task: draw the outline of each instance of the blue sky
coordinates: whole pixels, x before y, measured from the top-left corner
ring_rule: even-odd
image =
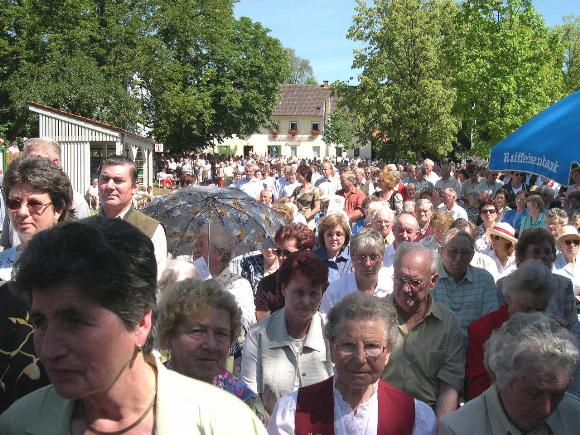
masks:
[[[236,16],[247,16],[271,29],[271,35],[280,39],[283,45],[295,49],[298,56],[309,59],[313,67],[315,78],[319,81],[349,80],[355,73],[350,69],[353,58],[352,51],[356,47],[354,43],[346,39],[346,33],[351,24],[354,12],[355,0],[239,0],[235,8]],[[535,7],[544,17],[549,26],[560,24],[563,16],[571,14],[580,15],[580,2],[576,0],[533,0]]]

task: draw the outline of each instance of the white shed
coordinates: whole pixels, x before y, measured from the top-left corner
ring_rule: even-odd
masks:
[[[139,171],[140,185],[147,187],[154,183],[155,176],[153,168],[154,141],[150,139],[112,125],[36,103],[30,102],[28,106],[29,110],[39,114],[39,137],[49,137],[59,142],[61,146],[61,164],[64,170],[69,176],[73,189],[84,194],[92,179],[96,176],[97,170],[102,161],[112,155],[123,155],[135,161]]]

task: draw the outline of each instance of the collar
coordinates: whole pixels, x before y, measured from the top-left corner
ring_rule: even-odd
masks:
[[[282,308],[269,317],[268,334],[271,338],[269,348],[289,347],[292,339],[287,332],[285,314],[285,308]],[[322,331],[323,321],[321,315],[317,312],[313,317],[307,334],[304,342],[304,346],[322,353],[326,352],[326,346]]]
[[[348,246],[343,246],[343,247],[337,256],[335,262],[343,261],[347,261],[351,258],[350,255]],[[323,246],[319,246],[318,248],[313,251],[322,261],[331,261],[326,250]]]
[[[464,277],[460,282],[466,281],[472,283],[473,281],[473,267],[470,265],[468,265],[467,270]],[[439,279],[447,279],[454,280],[445,269],[441,261],[441,265],[439,273]],[[458,284],[460,283],[455,283]]]
[[[119,218],[123,220],[125,220],[130,211],[132,211],[132,201],[130,201],[124,209],[113,218]],[[106,216],[102,204],[101,206],[100,213],[102,216]]]

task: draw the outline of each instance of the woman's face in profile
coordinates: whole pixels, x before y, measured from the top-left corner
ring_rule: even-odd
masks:
[[[58,394],[67,399],[76,399],[107,392],[135,358],[137,346],[145,342],[151,327],[151,313],[147,314],[143,322],[132,330],[128,329],[119,317],[113,312],[92,301],[79,290],[70,286],[58,286],[32,292],[31,319],[36,329],[34,336],[34,345],[36,353],[46,369],[49,377]]]
[[[232,341],[231,320],[229,312],[224,309],[214,307],[203,313],[199,313],[195,318],[186,319],[178,325],[175,335],[170,341],[171,361],[171,368],[186,376],[211,383],[220,370],[224,369],[226,361]]]

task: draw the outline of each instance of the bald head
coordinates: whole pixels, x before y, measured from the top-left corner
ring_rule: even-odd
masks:
[[[396,249],[401,243],[406,242],[413,242],[416,238],[419,230],[419,226],[418,222],[415,217],[411,214],[407,213],[402,213],[396,217],[393,227],[393,233],[395,238],[394,245]]]

